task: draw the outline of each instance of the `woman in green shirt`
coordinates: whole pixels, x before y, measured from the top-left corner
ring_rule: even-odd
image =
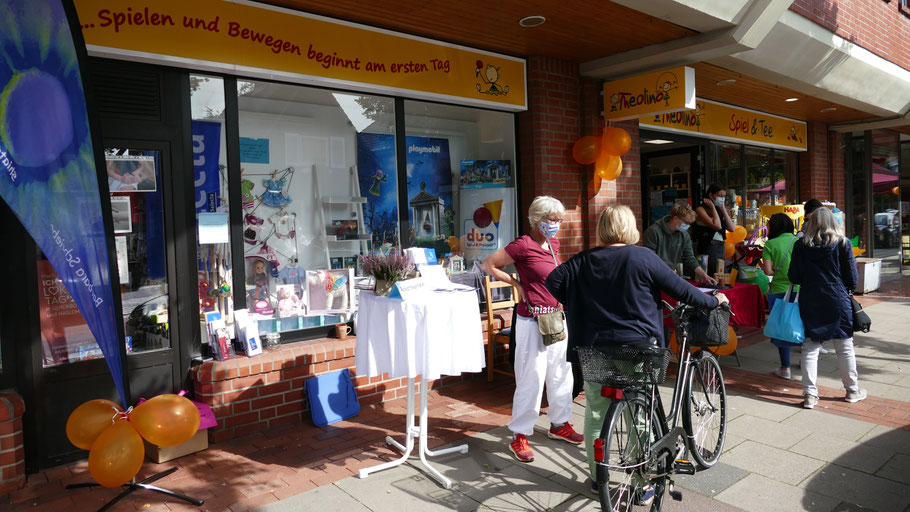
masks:
[[[776,300],[783,298],[791,283],[788,277],[788,272],[794,244],[798,238],[794,233],[794,225],[792,219],[784,213],[778,213],[771,216],[768,226],[769,230],[769,238],[764,246],[762,258],[762,264],[765,274],[773,277],[768,298],[769,311]],[[780,357],[781,367],[773,373],[784,379],[791,379],[791,369],[790,356],[791,348],[799,345],[782,340],[771,338],[771,342],[778,347]],[[799,290],[797,285],[793,291]]]

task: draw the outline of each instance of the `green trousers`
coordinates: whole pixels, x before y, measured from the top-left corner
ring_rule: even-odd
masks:
[[[594,456],[594,442],[600,435],[604,422],[610,418],[605,418],[613,399],[601,397],[602,384],[585,381],[584,386],[586,401],[584,430],[585,446],[591,479],[596,482],[596,466]],[[633,459],[641,454],[645,435],[651,437],[651,433],[647,426],[647,416],[643,410],[636,418],[626,417],[625,421],[627,425],[634,425],[635,432],[629,436],[629,444],[626,448],[629,459]],[[645,484],[636,471],[633,477],[636,484],[641,485]],[[630,408],[623,409],[627,415],[631,415]],[[642,435],[643,431],[648,434]]]

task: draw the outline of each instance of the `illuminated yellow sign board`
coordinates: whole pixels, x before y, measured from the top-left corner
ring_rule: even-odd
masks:
[[[525,60],[335,20],[275,7],[243,1],[209,0],[160,0],[128,3],[105,0],[75,0],[84,38],[92,54],[157,62],[200,70],[218,70],[231,73],[327,86],[345,86],[366,91],[464,103],[515,111],[527,109]]]
[[[616,121],[637,118],[646,114],[656,114],[696,108],[694,68],[682,66],[679,67],[604,83],[604,115],[607,120]]]
[[[727,105],[703,99],[697,99],[695,109],[677,112],[639,117],[640,126],[663,131],[682,133],[687,135],[700,134],[715,139],[790,150],[805,151],[807,147],[805,122]]]

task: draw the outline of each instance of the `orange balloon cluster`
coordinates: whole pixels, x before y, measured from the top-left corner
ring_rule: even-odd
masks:
[[[736,226],[733,232],[726,232],[725,249],[725,259],[732,259],[735,253],[735,246],[745,240],[747,232],[744,226]]]
[[[130,481],[139,471],[145,454],[144,437],[148,442],[161,446],[173,446],[187,441],[197,432],[200,422],[200,416],[197,408],[189,399],[173,394],[158,395],[126,413],[112,401],[100,399],[88,401],[79,406],[70,414],[66,426],[66,434],[71,443],[80,448],[89,450],[89,471],[96,482],[105,487],[118,487]]]
[[[728,341],[727,345],[716,347],[706,347],[705,350],[707,350],[718,356],[725,355],[731,355],[736,349],[738,345],[738,340],[736,332],[732,326],[728,326]],[[669,342],[670,349],[675,353],[680,353],[675,331],[671,331]],[[701,347],[694,347],[690,346],[690,352],[694,353],[701,349]]]
[[[595,164],[595,180],[615,180],[621,175],[623,166],[621,158],[631,147],[631,138],[628,132],[620,128],[609,126],[604,128],[602,137],[590,136],[583,137],[576,142],[572,150],[573,158],[580,164]]]

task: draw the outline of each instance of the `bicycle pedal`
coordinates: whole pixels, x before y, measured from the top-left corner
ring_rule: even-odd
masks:
[[[675,461],[675,469],[677,474],[689,475],[693,475],[696,473],[696,469],[694,465],[688,460],[683,459],[679,459]]]
[[[681,492],[677,490],[675,490],[674,484],[671,482],[668,487],[668,492],[674,501],[679,501],[681,502],[683,497]]]

